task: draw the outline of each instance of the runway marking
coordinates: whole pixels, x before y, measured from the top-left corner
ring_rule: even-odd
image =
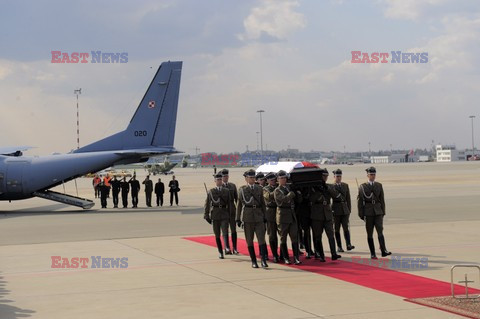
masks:
[[[311,272],[323,275],[358,285],[405,298],[422,298],[440,296],[447,296],[451,294],[451,290],[450,283],[424,277],[399,271],[339,260],[333,262],[327,257],[327,262],[323,263],[313,259],[308,260],[302,257],[302,265],[298,266],[280,264],[288,267]],[[184,237],[184,239],[209,246],[216,247],[215,236],[202,236],[200,237]],[[238,251],[244,255],[248,255],[248,250],[245,240],[238,238]],[[455,294],[464,294],[464,287],[459,285],[455,285]],[[480,290],[469,288],[469,293],[480,293]],[[258,246],[256,249],[258,253]]]

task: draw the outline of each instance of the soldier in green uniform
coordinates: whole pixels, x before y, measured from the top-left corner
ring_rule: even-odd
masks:
[[[236,221],[238,226],[241,227],[243,222],[245,237],[252,263],[252,268],[258,268],[258,266],[254,246],[254,236],[256,235],[260,251],[262,268],[268,267],[266,260],[267,256],[267,249],[265,239],[265,224],[266,220],[265,215],[266,209],[263,194],[263,190],[259,185],[255,184],[255,171],[252,169],[244,173],[248,184],[240,187],[238,191],[238,203],[236,215]]]
[[[333,225],[333,213],[330,204],[331,197],[336,197],[336,193],[334,190],[333,186],[326,183],[329,174],[327,170],[323,169],[322,176],[323,174],[323,185],[313,187],[310,194],[311,208],[311,220],[314,240],[315,254],[315,259],[320,259],[321,262],[325,262],[322,240],[322,236],[324,229],[327,236],[331,253],[331,258],[333,261],[342,257],[336,253],[335,244]]]
[[[281,169],[277,175],[279,185],[274,192],[274,198],[277,205],[276,220],[280,237],[280,245],[281,253],[284,259],[285,264],[290,264],[287,245],[287,236],[289,236],[292,243],[292,248],[294,255],[294,262],[296,265],[301,264],[299,257],[300,255],[300,251],[298,241],[298,227],[294,207],[295,209],[294,199],[296,194],[287,187],[287,173]]]
[[[268,184],[264,188],[264,198],[266,207],[267,232],[269,239],[269,243],[270,247],[273,257],[273,263],[279,263],[278,246],[278,237],[277,235],[278,229],[276,221],[276,211],[277,207],[274,196],[274,191],[277,186],[275,173],[267,173],[266,178]]]
[[[383,187],[381,183],[375,181],[376,175],[376,170],[374,166],[366,169],[368,181],[360,185],[358,195],[358,214],[361,219],[365,221],[367,235],[367,239],[372,259],[377,259],[375,252],[375,248],[374,244],[373,235],[374,228],[376,229],[382,256],[384,257],[392,254],[387,250],[383,233],[383,219],[386,212]]]
[[[228,233],[229,211],[230,195],[229,190],[223,187],[222,174],[216,174],[214,177],[216,186],[212,188],[208,191],[205,203],[205,208],[204,219],[210,224],[212,224],[220,259],[224,258],[222,245],[220,237],[221,232],[223,234],[224,242],[228,244]]]
[[[256,179],[255,183],[262,187],[262,188],[266,186],[266,179],[264,173],[261,173],[261,172],[257,174],[255,178]]]
[[[236,204],[238,200],[238,196],[236,184],[229,182],[229,169],[224,169],[221,171],[223,183],[223,186],[229,190],[230,194],[230,199],[229,208],[230,212],[229,219],[229,224],[231,232],[231,236],[233,252],[234,254],[238,254],[237,247],[237,235],[235,219],[236,211]],[[225,244],[226,246],[226,254],[232,254],[232,253],[228,239]]]
[[[334,215],[334,227],[336,242],[337,242],[338,252],[344,252],[342,246],[340,230],[341,226],[343,229],[344,235],[346,243],[346,247],[348,251],[349,251],[355,248],[351,243],[349,228],[349,219],[351,211],[351,198],[348,184],[342,182],[342,171],[339,169],[333,171],[335,182],[334,187],[337,194],[333,199],[332,207]]]

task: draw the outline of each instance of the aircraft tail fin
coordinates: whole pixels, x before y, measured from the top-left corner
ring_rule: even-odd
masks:
[[[127,128],[123,131],[83,147],[74,151],[74,153],[138,149],[147,149],[152,148],[166,151],[174,150],[173,145],[174,141],[180,84],[182,66],[182,62],[172,62],[168,61],[161,64],[140,103]]]

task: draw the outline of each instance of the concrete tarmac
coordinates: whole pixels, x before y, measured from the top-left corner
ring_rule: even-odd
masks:
[[[203,219],[204,181],[209,187],[213,185],[212,169],[177,168],[175,174],[180,183],[180,206],[170,205],[167,191],[163,207],[146,208],[143,189],[140,193],[139,208],[101,209],[98,198],[94,209],[87,211],[37,198],[9,203],[0,202],[0,318],[208,318],[243,318],[252,316],[286,318],[463,318],[453,314],[407,302],[400,297],[317,274],[272,263],[268,270],[251,269],[248,256],[229,256],[224,260],[218,260],[216,249],[185,240],[184,236],[211,235],[211,227]],[[392,164],[377,165],[377,180],[384,185],[387,209],[384,229],[388,247],[395,255],[427,257],[429,267],[425,269],[405,269],[399,270],[448,282],[452,264],[480,264],[480,179],[480,162]],[[107,258],[128,258],[128,268],[52,268],[52,256],[88,258],[95,256]],[[351,217],[352,242],[357,249],[343,254],[345,261],[354,256],[369,256],[364,227],[354,207]],[[330,171],[339,167],[344,171],[344,181],[349,183],[353,200],[357,194],[355,176],[361,184],[365,179],[365,165],[341,166],[326,166]],[[72,181],[65,185],[65,192],[93,199],[92,179],[77,179],[77,189]],[[243,184],[243,168],[230,169],[231,181],[239,185]],[[162,176],[162,181],[167,185],[172,176]],[[140,182],[144,177],[144,172],[137,172]],[[473,273],[468,277],[477,280]],[[476,281],[472,286],[480,288]]]

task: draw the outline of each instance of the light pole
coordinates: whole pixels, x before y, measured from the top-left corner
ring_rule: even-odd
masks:
[[[259,113],[260,119],[260,141],[261,159],[263,163],[263,136],[262,119],[262,113],[266,111],[263,110],[257,110],[257,113]]]
[[[474,149],[475,149],[474,142],[474,120],[475,116],[474,115],[470,115],[469,118],[471,119],[472,133],[472,159],[475,154]]]
[[[75,95],[76,93],[76,97],[77,103],[76,105],[77,109],[77,149],[81,148],[80,147],[79,132],[79,94],[81,94],[81,88],[73,90]]]
[[[259,133],[261,133],[257,131],[256,134],[256,136],[257,140],[256,138],[257,144],[257,153],[259,150]]]

